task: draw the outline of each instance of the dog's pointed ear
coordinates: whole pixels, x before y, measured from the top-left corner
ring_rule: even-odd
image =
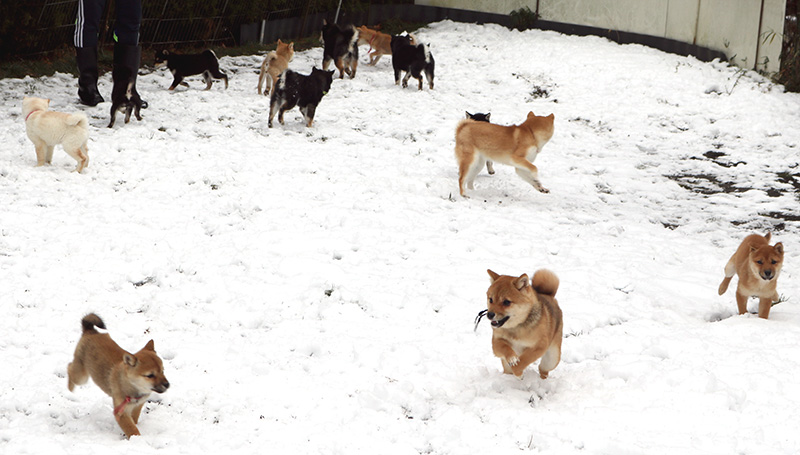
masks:
[[[464,118],[468,119],[472,116],[471,115],[468,111],[465,111],[465,113],[466,117]]]
[[[517,278],[514,282],[514,286],[515,286],[517,290],[521,290],[527,286],[529,285],[529,278],[526,273]]]
[[[324,17],[323,19],[323,26],[327,25],[328,23],[326,19]]]
[[[529,111],[528,115],[527,113],[527,118],[531,118],[536,116],[535,115],[533,111]]]
[[[554,114],[552,113],[547,117],[552,120],[554,119]]]
[[[767,242],[769,242],[771,238],[771,232],[768,232],[764,237]]]
[[[125,364],[131,367],[135,367],[137,365],[138,361],[138,360],[134,355],[127,352],[125,352],[123,357]]]
[[[782,256],[784,254],[784,250],[783,246],[781,242],[779,242],[775,244],[773,248],[777,252]]]
[[[487,271],[490,277],[491,283],[493,283],[501,276],[489,269],[487,269]]]
[[[485,115],[487,121],[490,121],[491,113],[487,113],[486,116]]]
[[[289,45],[289,49],[292,51],[294,51],[294,47],[293,49],[294,44],[292,41]]]
[[[283,44],[282,40],[280,39],[278,39],[277,42],[278,46],[279,45]]]
[[[144,350],[155,352],[154,345],[154,340],[151,339],[145,346],[143,349]]]

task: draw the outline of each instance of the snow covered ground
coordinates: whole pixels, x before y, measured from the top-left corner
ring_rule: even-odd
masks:
[[[221,67],[232,79],[228,91],[218,83],[208,92],[197,76],[189,87],[167,92],[172,76],[165,70],[143,70],[137,88],[150,105],[142,121],[107,129],[109,102],[90,109],[77,105],[75,77],[67,76],[0,80],[0,345],[0,454],[164,453],[375,454],[580,453],[613,454],[794,454],[800,451],[800,286],[798,282],[800,99],[752,73],[607,40],[444,21],[418,31],[437,59],[434,91],[395,87],[389,57],[368,68],[364,46],[356,79],[336,80],[320,105],[313,128],[304,128],[298,109],[286,113],[287,125],[267,129],[268,99],[255,93],[261,56],[222,58]],[[485,321],[473,332],[473,319],[484,306],[488,267],[503,274],[529,274],[545,266],[561,278],[558,297],[566,321],[562,363],[543,381],[532,368],[522,381],[504,374],[490,347],[491,328]],[[68,392],[65,370],[80,334],[80,318],[91,310],[103,317],[114,340],[133,352],[153,337],[172,387],[146,405],[139,427],[143,435],[127,442],[113,419],[111,400],[92,384]],[[469,200],[458,196],[453,130],[465,112],[490,112],[495,123],[521,123],[528,111],[556,115],[555,136],[535,161],[548,194],[538,193],[506,166],[496,165],[497,175],[479,174]],[[774,307],[769,321],[736,314],[733,290],[717,296],[724,265],[744,235],[769,232],[786,246],[785,266],[777,288],[786,301]],[[58,148],[52,166],[38,168],[19,110],[23,95],[51,98],[54,111],[86,110],[91,122],[90,167],[81,175],[71,172],[75,163]],[[297,54],[290,67],[305,74],[321,62],[321,47]],[[101,77],[101,93],[110,94],[110,73]]]

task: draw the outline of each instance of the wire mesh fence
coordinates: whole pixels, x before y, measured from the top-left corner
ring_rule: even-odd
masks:
[[[247,24],[289,18],[296,18],[327,5],[330,1],[312,0],[266,0],[258,1],[236,0],[143,0],[140,33],[140,44],[147,46],[188,45],[234,45],[240,42],[241,27]],[[0,28],[0,60],[15,56],[29,56],[51,52],[72,45],[78,4],[78,0],[16,0],[5,5],[0,3]],[[100,30],[99,40],[104,45],[112,42],[115,12],[113,0],[108,0]]]

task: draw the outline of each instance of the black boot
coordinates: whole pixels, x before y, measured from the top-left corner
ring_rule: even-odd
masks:
[[[76,47],[76,58],[79,71],[79,88],[78,93],[81,103],[90,106],[95,106],[104,101],[97,88],[98,74],[97,47],[83,47],[85,48]]]

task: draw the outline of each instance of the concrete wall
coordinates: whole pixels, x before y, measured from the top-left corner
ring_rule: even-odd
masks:
[[[538,0],[539,14],[543,20],[596,27],[636,33],[672,39],[724,52],[732,62],[743,67],[773,72],[778,71],[786,4],[786,0]],[[525,6],[536,12],[537,0],[416,0],[415,4],[473,10],[504,14]]]

